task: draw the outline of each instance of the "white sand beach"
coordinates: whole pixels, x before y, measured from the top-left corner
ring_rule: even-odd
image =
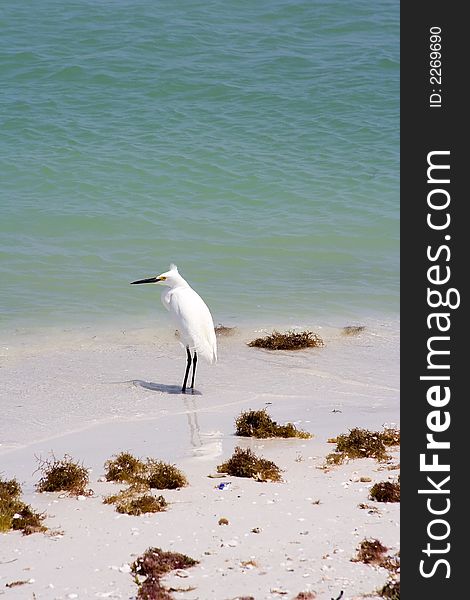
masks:
[[[376,538],[388,547],[390,556],[399,551],[399,503],[379,503],[368,500],[369,489],[377,481],[396,480],[399,460],[396,451],[388,464],[364,458],[324,470],[325,456],[335,448],[326,440],[357,426],[379,431],[383,425],[399,424],[398,371],[398,323],[377,320],[366,323],[365,331],[356,336],[343,336],[340,327],[311,327],[327,342],[324,348],[292,352],[273,352],[246,347],[246,342],[261,334],[252,328],[238,329],[233,336],[219,338],[219,363],[213,367],[200,362],[196,382],[196,393],[181,395],[180,389],[185,363],[184,354],[168,328],[115,329],[36,332],[18,331],[4,338],[1,348],[0,388],[1,392],[0,473],[3,478],[17,478],[23,489],[23,498],[36,510],[45,512],[48,532],[24,536],[19,532],[0,533],[0,596],[13,599],[136,598],[137,590],[128,565],[151,546],[184,553],[199,561],[199,565],[165,578],[168,587],[189,590],[172,592],[175,599],[224,600],[251,596],[257,600],[294,597],[301,592],[312,591],[319,600],[360,598],[382,587],[387,579],[387,570],[352,561],[363,538]],[[105,460],[124,450],[140,457],[152,457],[174,463],[188,476],[188,487],[161,492],[170,504],[165,512],[140,516],[119,515],[112,506],[103,504],[103,497],[121,488],[103,480]],[[69,455],[89,468],[93,496],[73,498],[59,493],[36,493],[38,457]],[[309,440],[259,440],[235,437],[234,420],[243,410],[265,408],[278,423],[291,422],[315,436]],[[283,468],[283,482],[265,483],[235,477],[211,478],[237,445],[248,447]],[[359,503],[372,504],[377,510],[360,509]],[[228,525],[218,525],[220,518],[228,519]],[[7,588],[14,581],[28,582]]]

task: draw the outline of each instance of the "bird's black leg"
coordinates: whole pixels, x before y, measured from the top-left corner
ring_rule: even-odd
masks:
[[[182,392],[185,393],[186,391],[186,386],[192,359],[191,356],[190,349],[189,351],[189,346],[186,347],[187,357],[187,363],[184,380],[182,388]]]
[[[194,386],[195,376],[197,361],[197,355],[196,351],[194,351],[193,360],[192,381],[191,379],[191,390],[194,391]]]

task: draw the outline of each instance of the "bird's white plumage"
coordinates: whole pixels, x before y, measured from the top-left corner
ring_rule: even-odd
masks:
[[[175,285],[163,291],[161,297],[163,305],[169,310],[177,325],[181,341],[184,346],[188,346],[191,350],[195,350],[210,363],[217,362],[217,345],[212,316],[206,304],[195,290],[180,276],[182,282],[175,281]]]

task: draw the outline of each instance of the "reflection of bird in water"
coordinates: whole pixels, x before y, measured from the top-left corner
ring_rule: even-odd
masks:
[[[210,432],[201,434],[201,446],[193,449],[193,454],[201,459],[213,459],[221,455],[222,455],[222,436],[221,432]]]
[[[198,355],[202,356],[210,363],[217,362],[217,345],[212,316],[206,304],[202,299],[179,274],[176,265],[172,264],[170,270],[158,276],[131,282],[133,284],[158,283],[168,287],[162,293],[161,297],[163,305],[169,310],[178,327],[179,335],[182,344],[186,347],[187,359],[187,364],[181,392],[185,393],[190,369],[192,364],[192,375],[190,388],[193,392]]]
[[[192,449],[193,455],[202,459],[212,459],[222,454],[222,436],[221,432],[213,432],[201,433],[199,424],[197,407],[195,398],[191,397],[191,399],[185,399],[185,406],[187,410],[187,416],[190,434],[190,442]]]
[[[190,443],[193,448],[196,448],[202,446],[202,443],[200,435],[200,429],[196,409],[196,404],[194,399],[192,397],[191,401],[192,407],[189,406],[190,402],[189,400],[185,400],[185,404],[187,411],[187,415],[188,423],[190,431]]]

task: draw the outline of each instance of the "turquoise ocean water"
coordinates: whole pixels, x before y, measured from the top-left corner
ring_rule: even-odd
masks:
[[[396,1],[240,0],[224,1],[86,0],[6,0],[0,7],[0,326],[8,328],[116,320],[123,323],[164,313],[154,289],[130,286],[128,281],[161,273],[173,262],[207,301],[217,322],[248,320],[295,322],[398,314],[399,274],[399,6]]]

